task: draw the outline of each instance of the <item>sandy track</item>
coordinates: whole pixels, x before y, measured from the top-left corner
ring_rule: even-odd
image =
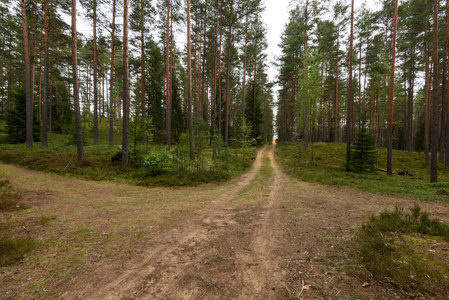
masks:
[[[105,214],[101,206],[95,207],[105,197],[115,197],[111,203],[121,204],[123,198],[129,200],[122,205],[133,207],[122,220],[126,222],[136,214],[149,218],[154,212],[144,210],[139,201],[158,196],[157,205],[163,205],[170,199],[170,211],[180,209],[187,194],[204,207],[167,227],[150,231],[151,238],[139,244],[140,248],[126,259],[119,258],[119,253],[103,261],[83,266],[72,278],[54,282],[55,291],[60,298],[71,299],[294,299],[305,284],[301,299],[415,299],[415,297],[400,295],[392,285],[368,276],[364,280],[347,272],[356,260],[351,256],[350,243],[355,233],[368,216],[396,206],[411,207],[416,201],[299,181],[283,173],[275,161],[273,145],[260,150],[250,171],[223,186],[207,185],[195,188],[165,188],[151,189],[107,183],[89,182],[28,171],[9,166],[5,169],[16,172],[12,183],[32,191],[49,190],[52,205],[62,214],[69,215],[76,219],[80,213],[93,210],[91,222],[83,227],[92,226],[102,218],[116,218],[123,214],[122,206],[115,207],[109,214]],[[419,201],[419,205],[432,216],[449,223],[449,203],[424,201]],[[85,207],[78,214],[72,215],[81,202]],[[443,295],[433,295],[434,299],[448,299]],[[84,188],[80,193],[75,193],[82,184]],[[149,226],[154,223],[146,222],[142,227]],[[166,213],[167,219],[173,215]],[[141,200],[132,202],[135,197]]]
[[[273,148],[264,147],[258,153],[251,171],[239,178],[236,185],[213,202],[212,208],[201,216],[187,221],[155,238],[158,244],[151,245],[138,261],[128,265],[112,274],[103,274],[98,270],[97,278],[93,283],[81,290],[73,293],[66,293],[63,297],[69,299],[262,299],[273,298],[286,273],[279,267],[278,250],[279,240],[278,192],[281,173],[274,161]],[[236,210],[228,207],[227,203],[238,197],[238,193],[252,184],[262,165],[262,160],[267,154],[274,170],[274,177],[269,186],[269,199],[264,206],[249,206],[245,209]]]

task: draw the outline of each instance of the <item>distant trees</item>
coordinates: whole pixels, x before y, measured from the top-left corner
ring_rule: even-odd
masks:
[[[304,0],[292,7],[289,20],[286,25],[281,44],[283,51],[279,63],[279,81],[277,127],[279,139],[288,141],[301,140],[305,145],[310,141],[324,141],[345,142],[349,145],[355,131],[365,124],[376,140],[377,146],[410,151],[423,149],[426,154],[430,151],[439,151],[442,160],[447,148],[445,144],[449,139],[447,113],[447,41],[444,25],[431,30],[429,21],[436,4],[435,26],[442,23],[442,15],[448,11],[441,1],[408,0],[398,3],[397,28],[395,30],[395,1],[382,1],[379,11],[373,11],[362,5],[354,14],[354,33],[348,21],[352,19],[344,2],[336,2],[330,9]],[[304,114],[306,101],[298,92],[303,84],[298,75],[301,69],[309,70],[305,53],[311,51],[321,58],[321,72],[324,78],[320,84],[323,93],[317,105],[319,113],[309,121],[310,114]],[[314,10],[320,12],[308,22],[307,13]],[[431,79],[433,99],[440,101],[432,101],[432,116],[430,112]],[[333,14],[333,18],[326,18],[326,11]],[[440,38],[431,40],[431,33]],[[350,43],[352,35],[354,40],[352,48]],[[309,128],[304,131],[297,128]],[[441,68],[441,60],[445,66]],[[436,169],[436,161],[432,169]],[[431,138],[434,144],[429,144]]]
[[[32,148],[33,144],[33,95],[31,79],[31,73],[30,59],[28,37],[27,10],[25,0],[21,0],[22,23],[23,33],[23,47],[24,51],[25,73],[25,81],[26,103],[26,140],[28,148]]]
[[[47,133],[59,132],[76,135],[78,161],[84,160],[84,142],[100,143],[108,131],[108,142],[112,148],[116,136],[120,136],[124,156],[123,163],[129,162],[127,158],[129,140],[141,140],[144,144],[150,127],[153,132],[153,141],[170,145],[188,140],[193,154],[199,130],[206,132],[207,140],[217,146],[222,138],[227,146],[240,145],[246,134],[259,143],[270,141],[274,134],[272,105],[274,100],[271,83],[267,76],[265,28],[261,20],[261,13],[264,9],[261,0],[237,0],[210,2],[202,0],[188,1],[189,10],[180,0],[138,0],[117,5],[116,0],[83,0],[79,2],[91,26],[86,32],[77,33],[76,1],[71,1],[71,9],[67,9],[67,2],[56,0],[21,0],[17,6],[20,10],[10,10],[2,3],[0,9],[2,27],[0,49],[0,115],[14,107],[11,91],[18,86],[27,86],[29,107],[27,115],[35,107],[38,121],[41,125],[42,146],[48,146]],[[181,27],[188,33],[188,47],[178,49],[175,36]],[[62,15],[71,12],[72,24],[65,24]],[[116,22],[116,16],[124,14],[123,27]],[[33,139],[28,139],[29,148]],[[108,120],[106,128],[102,122]],[[130,123],[133,133],[130,137]],[[126,14],[130,19],[125,22]]]
[[[76,6],[76,0],[72,0],[72,10],[71,14],[72,20],[72,29],[71,27],[72,34],[72,70],[73,92],[73,97],[75,117],[75,130],[77,150],[77,157],[79,162],[84,161],[84,152],[82,132],[82,128],[80,111],[79,94],[78,71],[77,31],[76,28],[77,23],[76,16],[77,11]]]

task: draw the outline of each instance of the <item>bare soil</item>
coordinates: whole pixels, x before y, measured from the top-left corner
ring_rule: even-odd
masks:
[[[393,285],[374,279],[355,262],[350,245],[353,235],[368,216],[396,206],[411,207],[414,203],[408,200],[301,182],[284,174],[275,161],[273,145],[260,150],[252,168],[248,173],[225,185],[207,185],[194,188],[164,188],[150,189],[106,183],[87,182],[22,170],[15,167],[0,165],[0,174],[13,172],[11,183],[29,191],[29,205],[36,209],[51,205],[57,219],[50,229],[36,229],[41,235],[46,230],[55,235],[56,230],[73,234],[63,242],[71,246],[75,237],[69,227],[76,227],[77,220],[85,225],[80,229],[95,232],[86,236],[89,248],[78,252],[89,258],[67,268],[68,276],[53,278],[49,269],[58,267],[49,263],[62,255],[53,249],[51,258],[29,258],[21,265],[5,268],[2,272],[0,298],[28,296],[35,298],[89,299],[351,299],[416,299],[421,295],[399,294]],[[441,202],[419,202],[420,206],[434,217],[449,223],[449,204]],[[34,281],[43,280],[32,293],[27,285],[27,275]],[[111,209],[109,200],[124,197],[124,203],[116,202]],[[104,235],[122,237],[113,243]],[[19,277],[16,272],[28,274]],[[440,299],[447,299],[447,295],[441,295]],[[77,212],[77,200],[81,203]],[[106,202],[105,206],[96,203]]]

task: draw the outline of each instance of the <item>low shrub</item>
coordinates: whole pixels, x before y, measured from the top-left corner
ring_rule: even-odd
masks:
[[[15,238],[5,234],[0,237],[0,267],[6,266],[14,263],[23,259],[26,254],[31,251],[37,247],[37,242],[32,239],[33,238],[27,237],[23,237]]]
[[[393,211],[384,211],[378,216],[371,216],[368,222],[363,224],[355,240],[356,249],[359,262],[367,268],[376,278],[386,280],[392,283],[400,289],[406,291],[431,293],[433,295],[437,295],[443,292],[449,292],[449,280],[447,276],[449,269],[447,262],[449,255],[444,251],[449,245],[449,226],[437,219],[431,219],[427,213],[422,211],[419,206],[415,205],[410,209],[410,213],[406,213],[403,208],[398,207]]]
[[[0,180],[0,211],[12,211],[16,210],[25,209],[26,207],[25,205],[21,204],[18,202],[21,198],[22,197],[20,193],[13,188],[9,181],[10,180]]]

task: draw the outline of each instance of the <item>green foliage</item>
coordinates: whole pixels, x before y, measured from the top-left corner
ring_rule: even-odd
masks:
[[[422,250],[411,241],[417,241],[426,244],[426,237],[421,235],[429,235],[433,238],[440,237],[449,242],[449,225],[441,222],[437,219],[430,219],[428,213],[422,212],[420,207],[415,204],[410,210],[410,214],[404,212],[403,207],[396,207],[394,211],[390,212],[386,210],[378,216],[371,216],[368,222],[363,225],[356,238],[356,249],[361,263],[377,278],[385,278],[401,287],[414,290],[425,291],[429,289],[433,292],[433,286],[445,283],[446,288],[449,281],[444,275],[449,269],[444,260],[440,260],[437,256],[427,257],[428,249],[427,245]],[[423,251],[426,256],[423,261]]]
[[[424,154],[421,153],[393,150],[393,176],[389,176],[383,172],[347,172],[341,167],[345,160],[346,149],[344,143],[324,143],[320,142],[314,144],[314,164],[310,164],[311,148],[304,154],[298,149],[298,145],[279,142],[276,148],[279,163],[285,171],[302,180],[310,182],[317,182],[323,184],[344,187],[353,188],[378,194],[387,194],[416,199],[449,201],[449,183],[449,172],[439,172],[440,183],[434,184],[428,183],[428,168],[425,163]],[[387,152],[385,148],[378,148],[378,167],[386,170],[386,160]],[[414,176],[398,176],[399,171],[406,171]],[[444,170],[444,161],[438,160],[438,170]],[[304,164],[301,159],[304,155],[306,159]]]
[[[378,162],[376,149],[375,140],[374,136],[365,128],[360,128],[356,134],[356,137],[351,147],[351,160],[348,164],[351,170],[360,172],[367,171],[372,171],[376,169],[376,165]]]
[[[49,92],[51,96],[49,100],[49,106],[51,110],[52,122],[52,131],[56,133],[61,133],[66,134],[74,132],[74,114],[72,108],[70,91],[67,87],[67,83],[59,81],[52,86],[52,91]],[[85,135],[84,131],[82,135]]]
[[[321,87],[321,83],[323,79],[321,73],[321,59],[316,52],[312,53],[308,52],[304,56],[304,64],[301,68],[297,68],[298,78],[297,106],[300,111],[302,111],[297,114],[302,116],[299,118],[297,126],[306,130],[308,130],[306,126],[310,123],[310,120],[315,120],[319,112],[320,107],[319,103],[321,98],[323,95],[323,90]]]
[[[179,143],[173,145],[171,151],[167,153],[165,145],[150,144],[146,145],[137,144],[137,151],[131,155],[131,164],[127,166],[121,164],[121,150],[117,148],[111,148],[107,145],[90,145],[85,147],[85,162],[79,164],[76,160],[76,151],[74,147],[66,145],[67,135],[62,135],[49,134],[49,140],[50,144],[48,148],[37,145],[31,150],[27,149],[24,144],[16,145],[0,145],[0,160],[7,163],[12,163],[36,170],[64,175],[69,175],[91,180],[111,180],[147,186],[165,185],[170,186],[190,185],[218,181],[224,181],[242,173],[249,168],[255,156],[255,147],[240,149],[231,148],[225,151],[222,143],[218,138],[217,156],[212,160],[212,148],[208,145],[209,139],[207,135],[198,134],[195,138],[198,146],[195,150],[197,156],[196,160],[190,160],[188,140],[185,135],[181,136]]]
[[[410,208],[410,214],[407,214],[402,207],[397,206],[393,212],[390,212],[386,210],[378,216],[372,216],[367,224],[362,225],[363,234],[372,235],[382,231],[384,233],[391,232],[395,234],[409,234],[414,232],[436,236],[440,236],[449,241],[449,225],[443,223],[437,219],[430,219],[428,213],[422,211],[419,205],[416,204]]]
[[[148,115],[153,117],[152,121],[154,126],[154,142],[163,142],[163,124],[164,120],[163,116],[164,114],[163,105],[164,73],[164,56],[154,40],[152,38],[147,40],[146,45],[147,49],[149,49],[149,55],[146,56],[147,60],[146,64],[148,72],[146,74],[146,91],[148,102]]]
[[[37,243],[32,238],[28,237],[22,237],[16,238],[8,236],[10,235],[3,234],[0,238],[0,267],[6,266],[14,263],[23,259],[26,254],[31,251],[37,247]]]
[[[22,143],[26,142],[26,96],[25,89],[21,88],[16,88],[12,91],[12,95],[11,97],[13,105],[13,109],[8,111],[6,117],[6,131],[8,135],[8,143],[15,144]],[[40,128],[39,121],[36,107],[33,111],[33,141],[40,141]]]
[[[157,152],[151,153],[143,159],[142,167],[146,170],[146,175],[151,176],[153,176],[172,171],[172,166],[168,152],[164,151],[162,151],[158,153]]]
[[[252,130],[252,126],[245,120],[247,119],[243,119],[242,122],[241,126],[237,129],[235,136],[231,139],[232,144],[236,147],[244,147],[242,148],[254,146],[257,144],[257,140],[253,136]]]
[[[258,145],[262,143],[263,138],[262,135],[261,126],[263,122],[264,115],[262,109],[262,102],[257,97],[262,97],[262,93],[260,85],[256,85],[256,95],[254,95],[254,82],[251,82],[248,86],[248,92],[246,96],[245,120],[245,124],[250,127],[250,130],[244,128],[240,130],[242,130],[246,133],[248,133],[250,139],[254,139]],[[236,138],[239,139],[239,137]]]
[[[13,188],[10,183],[9,180],[0,180],[0,211],[12,211],[17,210],[24,209],[27,207],[24,205],[17,202],[21,199],[21,193],[20,193]]]

